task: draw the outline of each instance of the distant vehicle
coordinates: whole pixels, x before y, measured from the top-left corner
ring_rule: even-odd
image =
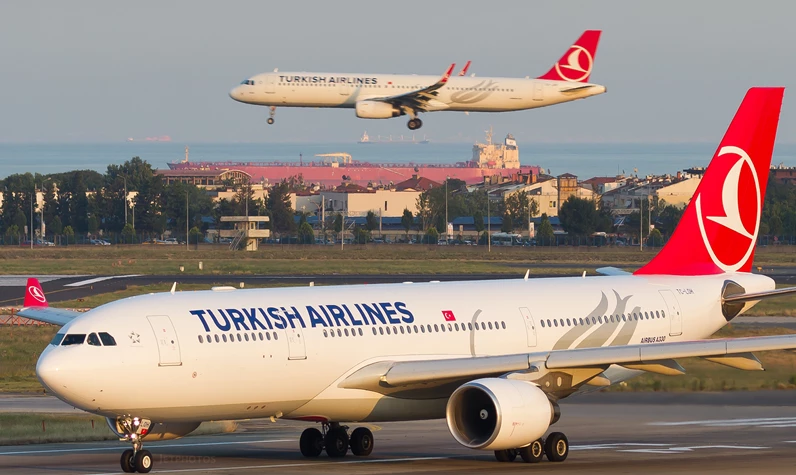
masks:
[[[52,242],[40,239],[36,238],[38,239],[34,239],[33,244],[35,246],[40,246],[47,247],[54,246],[56,245]],[[22,246],[28,246],[32,245],[30,240],[26,240],[19,244]]]
[[[181,243],[175,238],[168,238],[164,240],[160,243],[167,245],[178,245]]]
[[[274,71],[255,75],[243,81],[229,92],[230,97],[239,102],[270,107],[269,124],[273,124],[276,107],[314,107],[355,109],[356,117],[368,119],[386,119],[406,115],[410,117],[407,125],[410,130],[417,130],[423,125],[418,113],[437,111],[496,112],[532,109],[582,99],[607,92],[604,86],[589,83],[601,31],[588,29],[580,37],[550,69],[547,73],[535,79],[466,76],[469,61],[457,76],[452,76],[456,64],[451,64],[442,77],[413,75],[289,72]]]
[[[109,246],[111,245],[110,242],[100,239],[92,239],[91,241],[90,239],[90,244],[94,245]]]

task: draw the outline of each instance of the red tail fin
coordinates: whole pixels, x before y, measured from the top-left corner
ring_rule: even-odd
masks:
[[[784,88],[752,88],[747,93],[671,238],[662,250],[646,265],[635,274],[699,275],[727,272],[749,272],[752,265],[780,111]]]
[[[561,58],[545,75],[539,77],[538,79],[543,79],[576,82],[588,82],[593,66],[601,33],[601,30],[587,30],[580,37],[567,51]]]
[[[39,281],[35,278],[30,278],[27,280],[26,291],[23,306],[26,307],[48,307],[48,303],[45,296]]]

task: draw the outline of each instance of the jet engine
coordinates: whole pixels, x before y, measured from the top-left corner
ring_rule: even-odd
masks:
[[[531,382],[498,378],[483,378],[466,383],[454,391],[447,404],[446,417],[450,432],[459,443],[468,448],[487,450],[500,450],[524,447],[544,435],[548,428],[557,419],[557,412],[545,393]]]
[[[147,441],[160,440],[169,440],[184,437],[198,428],[201,422],[179,422],[157,423],[153,423],[147,428],[139,431],[141,438],[145,437]],[[124,430],[117,419],[106,418],[107,423],[112,432],[121,438],[125,438],[125,434]]]
[[[363,100],[356,103],[355,109],[357,117],[369,119],[384,119],[401,116],[401,110],[388,103],[384,102],[368,100]]]

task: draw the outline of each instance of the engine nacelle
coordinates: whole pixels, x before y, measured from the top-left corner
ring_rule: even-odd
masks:
[[[201,422],[179,422],[157,423],[153,422],[146,429],[142,429],[136,432],[148,441],[159,440],[169,440],[184,437],[198,428]],[[119,424],[116,419],[106,418],[107,423],[112,432],[121,438],[125,437],[123,428]]]
[[[385,119],[401,116],[401,111],[390,104],[385,102],[366,100],[356,102],[355,109],[357,117],[369,119]]]
[[[554,408],[544,392],[534,384],[524,381],[496,378],[485,378],[469,382],[456,389],[449,399],[446,410],[446,418],[450,432],[459,443],[468,448],[487,450],[499,450],[523,447],[543,436],[555,417]]]

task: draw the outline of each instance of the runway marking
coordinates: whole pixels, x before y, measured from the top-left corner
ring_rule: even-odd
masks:
[[[618,452],[637,453],[673,454],[679,454],[696,450],[709,449],[720,449],[743,450],[761,450],[770,449],[770,447],[752,446],[717,445],[707,445],[705,446],[675,447],[671,447],[655,449],[630,449],[618,450]]]
[[[765,418],[743,419],[711,420],[682,421],[680,422],[656,422],[648,423],[648,425],[673,427],[684,426],[692,426],[697,425],[709,427],[727,427],[750,426],[765,428],[783,428],[796,427],[796,417],[781,417],[777,418]]]
[[[574,446],[570,446],[570,450],[576,451],[583,450],[589,450],[612,449],[623,447],[669,447],[675,444],[657,443],[607,443],[605,444],[595,444]]]
[[[291,442],[295,439],[271,439],[269,440],[231,441],[227,442],[184,443],[180,444],[154,444],[153,446],[159,448],[175,448],[205,446],[218,446],[225,445],[248,444]],[[66,449],[50,449],[6,452],[0,452],[0,456],[5,455],[22,455],[52,453],[84,452],[99,451],[120,450],[121,446],[111,446],[107,447],[90,447]]]
[[[65,284],[64,287],[78,287],[91,284],[107,280],[123,278],[127,278],[141,276],[139,275],[120,275],[118,276],[111,276],[99,277],[82,281],[74,282],[69,284]]]
[[[156,470],[155,473],[177,473],[200,472],[230,471],[276,469],[307,467],[328,467],[334,465],[340,465],[386,463],[394,462],[396,463],[422,461],[441,460],[446,460],[452,458],[445,456],[430,456],[426,457],[418,457],[387,459],[351,460],[346,461],[330,462],[294,463],[289,463],[266,465],[232,466],[228,467],[206,468],[177,469],[171,470]],[[117,475],[119,472],[109,472],[107,473],[91,473],[85,475]]]

